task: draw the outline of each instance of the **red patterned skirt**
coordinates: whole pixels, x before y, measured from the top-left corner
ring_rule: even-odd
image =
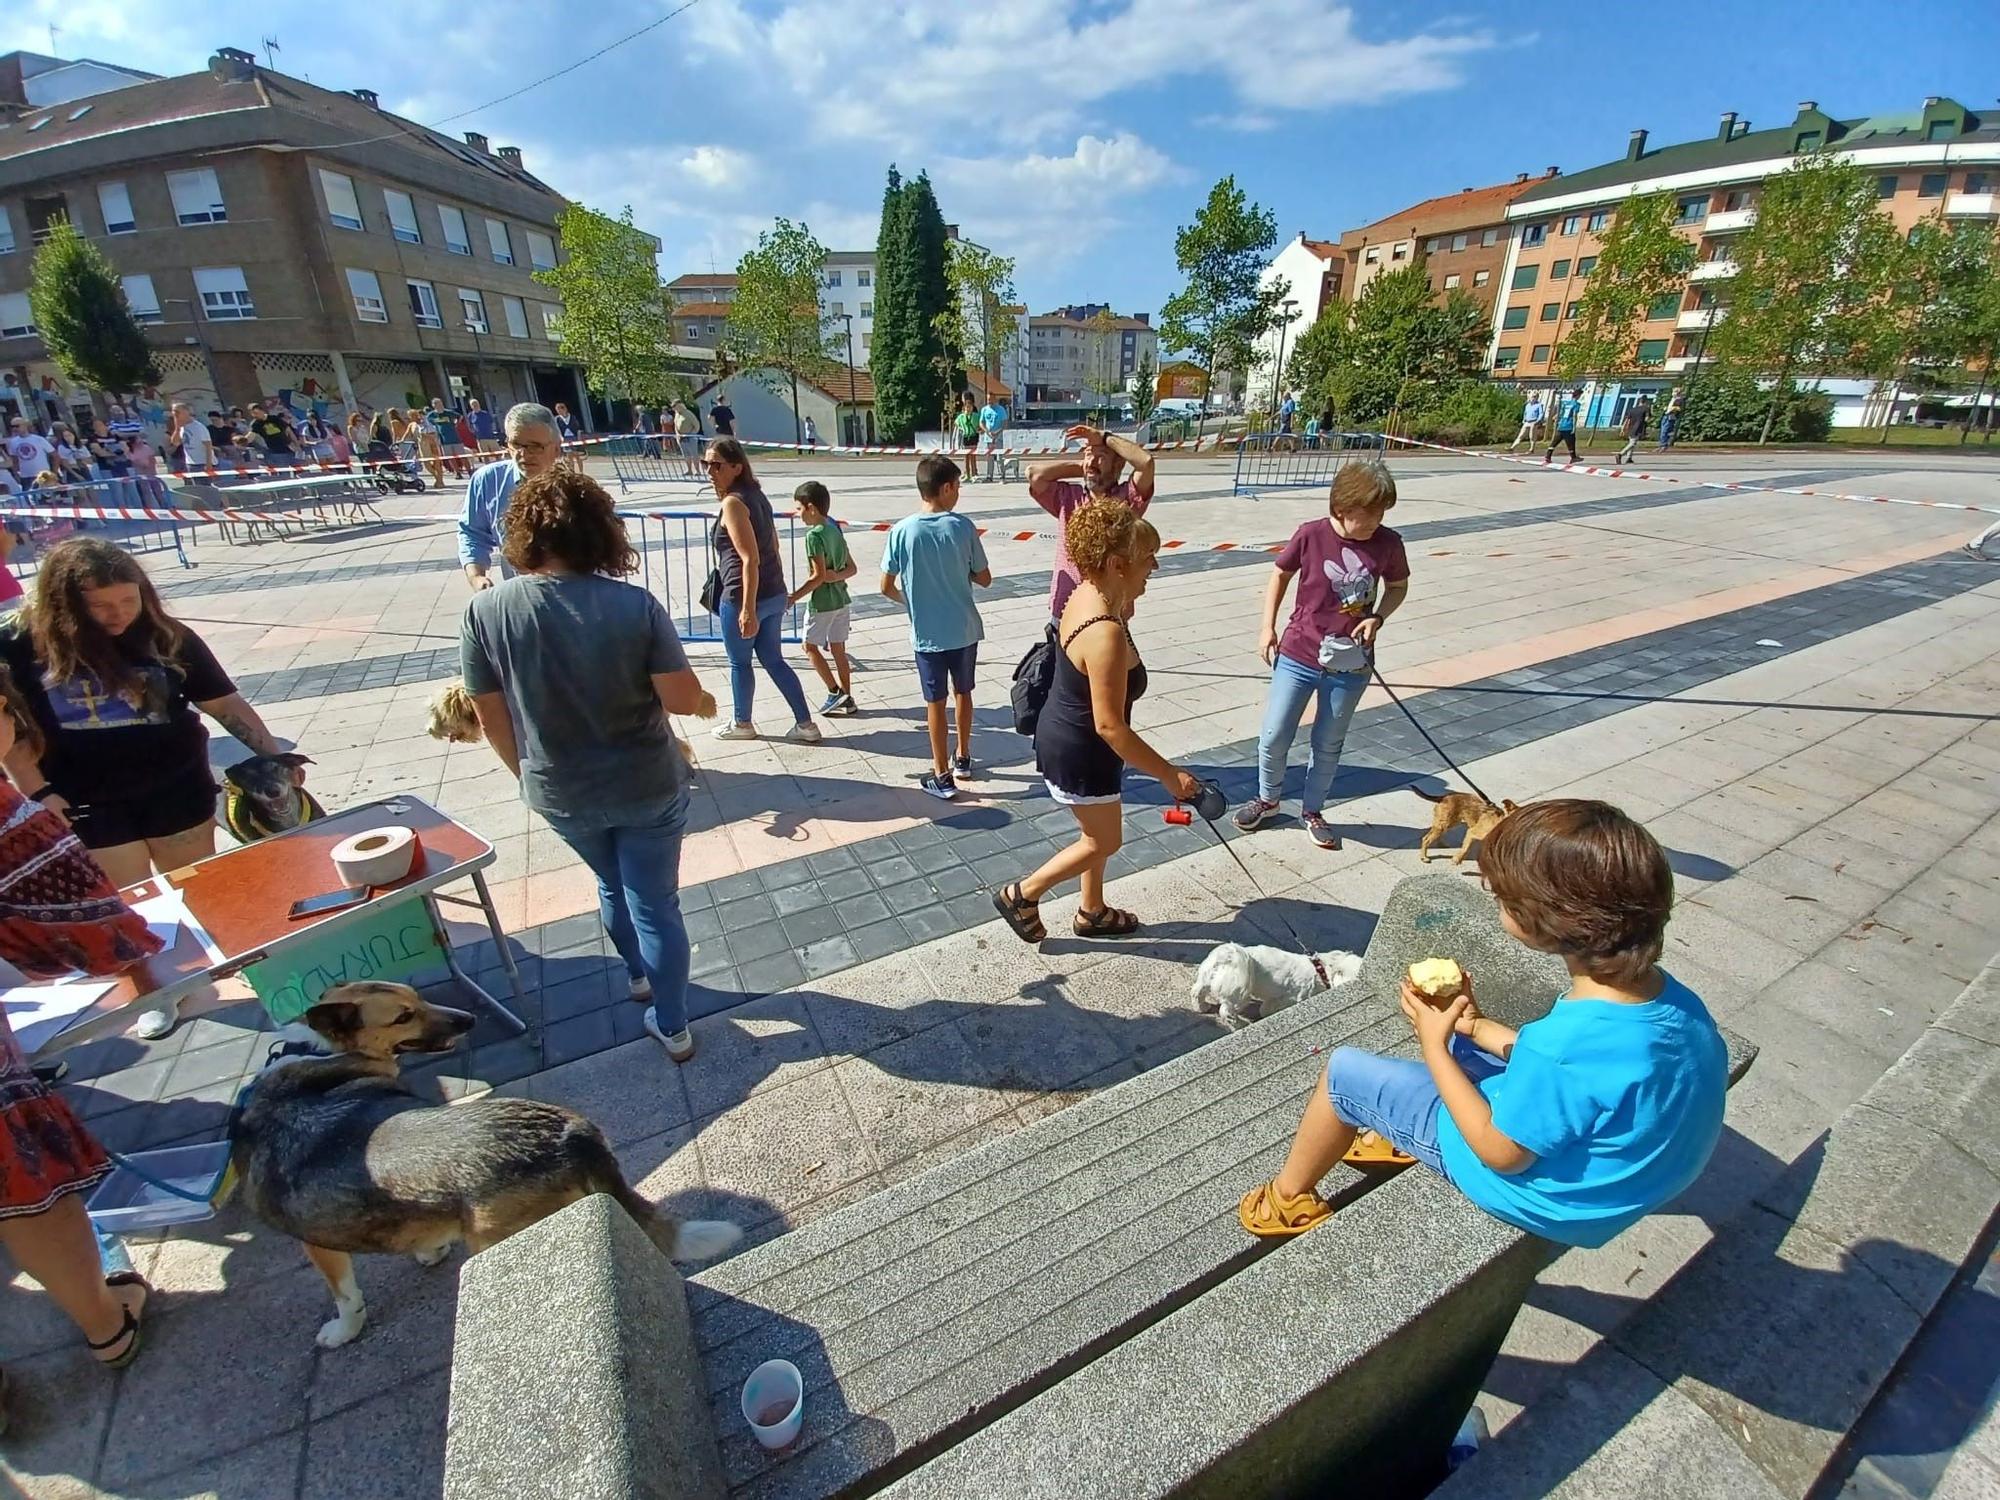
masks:
[[[105,1152],[61,1100],[34,1077],[0,1011],[0,1219],[45,1212],[64,1194],[88,1190],[112,1170]]]

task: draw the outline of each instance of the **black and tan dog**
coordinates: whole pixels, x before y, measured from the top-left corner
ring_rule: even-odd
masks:
[[[1453,864],[1463,864],[1475,841],[1485,838],[1508,815],[1517,810],[1517,805],[1512,799],[1503,799],[1498,806],[1471,792],[1452,792],[1436,795],[1412,787],[1418,796],[1435,805],[1431,826],[1419,842],[1420,861],[1428,862],[1431,849],[1456,825],[1465,824],[1466,837],[1453,858]]]
[[[258,1079],[230,1132],[232,1163],[243,1202],[258,1219],[299,1240],[333,1292],[336,1315],[317,1331],[320,1347],[336,1348],[362,1332],[366,1311],[350,1258],[355,1253],[405,1253],[434,1265],[461,1239],[474,1254],[594,1191],[610,1194],[670,1257],[701,1260],[725,1252],[741,1238],[738,1226],[720,1221],[677,1221],[632,1192],[603,1133],[585,1117],[556,1105],[523,1099],[489,1097],[436,1107],[399,1081],[398,1065],[404,1054],[447,1052],[475,1021],[464,1012],[431,1005],[406,985],[367,981],[335,987],[304,1018],[335,1054],[280,1062]]]
[[[272,755],[256,755],[225,768],[224,824],[241,843],[250,843],[326,816],[324,809],[312,795],[296,783],[294,771],[313,762],[301,753],[289,752]]]

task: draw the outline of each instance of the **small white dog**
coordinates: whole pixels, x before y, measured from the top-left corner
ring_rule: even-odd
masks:
[[[1231,1029],[1239,1029],[1306,998],[1346,984],[1358,975],[1362,962],[1360,955],[1336,950],[1314,956],[1273,946],[1224,943],[1215,948],[1202,962],[1190,993],[1197,1010],[1217,1014]]]

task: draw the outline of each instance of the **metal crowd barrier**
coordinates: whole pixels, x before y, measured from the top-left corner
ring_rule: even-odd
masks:
[[[1380,432],[1352,431],[1328,431],[1309,439],[1298,433],[1259,433],[1245,437],[1238,447],[1233,491],[1240,496],[1268,489],[1329,487],[1338,468],[1367,454],[1382,451],[1385,440]]]
[[[713,514],[695,511],[625,512],[627,522],[638,521],[643,586],[662,598],[682,642],[716,643],[724,640],[719,620],[702,609],[698,597],[704,582],[718,560],[710,538],[717,519]],[[802,530],[795,516],[777,516],[787,584],[795,588],[805,575]],[[803,605],[789,607],[781,638],[792,645],[802,641]]]
[[[705,481],[698,463],[702,439],[694,436],[679,438],[669,432],[623,435],[595,445],[585,451],[591,456],[608,457],[622,491],[633,484],[691,482],[701,486]]]

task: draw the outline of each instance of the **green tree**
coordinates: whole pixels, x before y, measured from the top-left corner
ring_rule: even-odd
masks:
[[[729,356],[744,370],[775,371],[789,378],[797,442],[803,442],[798,390],[799,380],[823,380],[838,359],[834,318],[822,312],[819,293],[827,252],[806,227],[779,217],[773,229],[760,234],[757,246],[742,257],[737,268],[737,294],[728,311]]]
[[[961,240],[949,240],[946,270],[948,293],[947,303],[934,322],[941,345],[961,351],[967,366],[979,368],[989,381],[1000,379],[1019,340],[1019,329],[1012,308],[1017,301],[1014,260]]]
[[[1902,260],[1892,222],[1879,210],[1875,175],[1835,153],[1821,152],[1800,158],[1791,170],[1768,177],[1754,223],[1736,242],[1728,313],[1717,325],[1710,344],[1720,366],[1772,378],[1760,442],[1767,441],[1799,374],[1865,369],[1878,342],[1877,330],[1888,283]]]
[[[636,227],[629,204],[616,219],[573,202],[557,216],[556,227],[565,253],[559,266],[534,272],[534,279],[556,292],[562,302],[558,344],[564,357],[582,367],[592,390],[603,396],[659,403],[670,391],[671,300],[660,283],[654,240]]]
[[[1995,263],[1993,230],[1975,220],[1952,224],[1939,213],[1917,224],[1897,250],[1897,264],[1889,271],[1890,288],[1871,336],[1872,370],[1883,388],[1951,389],[1963,383],[1969,363],[1983,351],[1980,339],[1985,330],[1980,303],[2000,273]],[[1885,441],[1893,416],[1893,399],[1885,399],[1882,425]]]
[[[1275,219],[1270,211],[1250,202],[1231,175],[1216,182],[1192,224],[1178,228],[1175,245],[1176,264],[1187,282],[1162,308],[1161,337],[1169,348],[1188,352],[1204,370],[1203,422],[1216,370],[1249,371],[1251,352],[1262,337],[1275,330],[1281,319],[1280,305],[1290,293],[1289,284],[1281,278],[1266,286],[1260,280],[1275,239]]]
[[[1457,384],[1475,377],[1483,358],[1489,321],[1477,302],[1462,289],[1452,289],[1441,303],[1435,298],[1424,266],[1415,263],[1373,278],[1354,303],[1330,303],[1297,342],[1286,365],[1285,382],[1300,391],[1307,408],[1328,403],[1349,423],[1380,423],[1394,413],[1413,416],[1435,410]]]
[[[1152,351],[1148,348],[1142,350],[1136,363],[1129,390],[1135,420],[1143,424],[1150,420],[1159,405],[1157,364]]]
[[[1982,403],[1993,383],[1996,361],[2000,361],[2000,248],[1990,230],[1984,239],[1988,270],[1974,285],[1965,305],[1966,324],[1964,337],[1970,360],[1980,366],[1979,381],[1959,439],[1962,443],[1968,438],[1973,420],[1982,416]],[[1985,416],[1983,442],[1990,444],[1994,425],[1990,414]]]
[[[103,254],[64,220],[58,220],[33,258],[28,296],[34,322],[49,355],[67,379],[105,393],[122,394],[144,384],[156,384],[161,378],[139,325],[130,312],[117,273]]]
[[[1573,329],[1557,348],[1554,371],[1565,384],[1636,368],[1638,338],[1652,305],[1683,290],[1697,259],[1696,246],[1676,230],[1677,203],[1670,193],[1629,196],[1620,207],[1601,245],[1598,262],[1578,306]]]
[[[945,225],[926,173],[905,183],[892,165],[889,172],[878,239],[875,275],[875,315],[870,366],[876,389],[875,415],[883,442],[906,443],[919,425],[943,412],[949,392],[964,385],[958,355],[940,334],[938,320],[950,304]]]

